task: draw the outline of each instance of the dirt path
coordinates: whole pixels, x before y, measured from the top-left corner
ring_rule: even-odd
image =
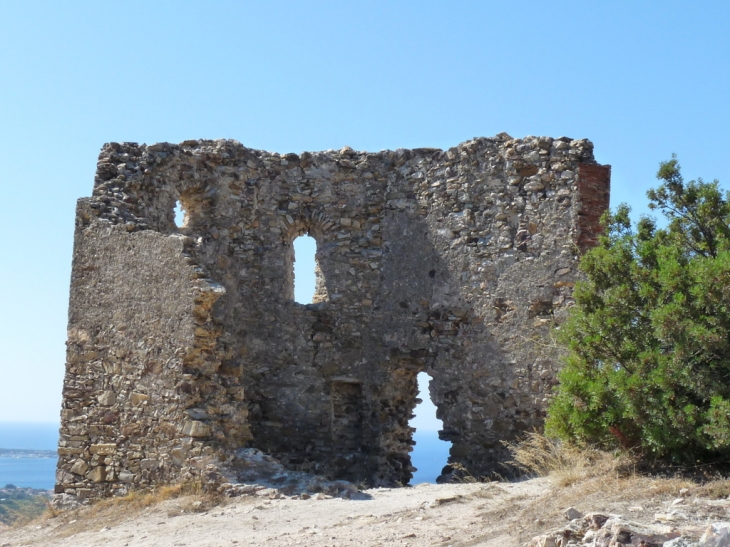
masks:
[[[18,529],[0,531],[0,546],[146,547],[295,546],[373,546],[382,545],[405,546],[472,546],[507,547],[521,545],[528,537],[519,532],[520,523],[513,504],[538,498],[548,490],[547,481],[537,479],[515,484],[498,483],[443,485],[424,484],[411,488],[367,490],[360,500],[339,499],[268,499],[267,494],[233,499],[230,503],[201,513],[190,512],[191,499],[169,500],[143,512],[125,516],[116,511],[92,515],[62,515]]]

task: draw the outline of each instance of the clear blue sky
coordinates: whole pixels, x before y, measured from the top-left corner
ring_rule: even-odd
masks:
[[[55,421],[59,415],[75,200],[90,195],[98,150],[107,141],[176,142],[193,138],[234,138],[248,146],[282,152],[350,147],[369,150],[404,147],[449,147],[476,136],[489,136],[505,131],[513,136],[542,135],[592,139],[599,162],[613,164],[613,203],[628,201],[641,211],[659,162],[677,153],[688,178],[704,177],[730,184],[728,145],[730,82],[730,2],[608,2],[374,1],[246,2],[242,1],[48,2],[6,0],[0,7],[0,298],[0,421]]]

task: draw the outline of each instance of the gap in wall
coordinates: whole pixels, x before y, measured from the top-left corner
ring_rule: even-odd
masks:
[[[429,385],[432,378],[428,373],[420,372],[417,377],[419,393],[417,397],[423,401],[414,408],[415,416],[409,421],[409,425],[417,430],[413,434],[413,439],[416,443],[411,454],[411,465],[418,469],[414,474],[409,484],[414,485],[421,483],[435,483],[443,468],[447,463],[451,443],[439,440],[438,431],[443,428],[442,421],[436,418],[436,407],[430,398]]]
[[[175,225],[179,228],[183,227],[185,223],[185,211],[182,204],[180,200],[177,200],[175,204],[174,213],[175,218],[174,219]]]
[[[315,239],[308,235],[303,235],[296,238],[293,243],[294,253],[294,301],[301,304],[311,304],[315,295],[316,283],[316,258],[317,244]]]

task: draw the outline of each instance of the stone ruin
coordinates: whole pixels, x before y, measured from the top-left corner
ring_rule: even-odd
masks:
[[[502,443],[541,426],[559,357],[550,332],[571,307],[579,253],[596,244],[600,216],[609,205],[610,168],[594,162],[591,141],[541,137],[512,138],[504,133],[492,138],[477,138],[447,150],[426,148],[372,153],[350,150],[281,154],[250,149],[233,140],[197,140],[174,144],[109,143],[100,152],[92,197],[78,200],[56,492],[84,499],[124,493],[134,488],[188,481],[222,481],[242,447],[254,447],[278,459],[286,468],[378,486],[405,484],[412,478],[410,417],[417,402],[416,374],[425,370],[432,378],[429,392],[444,426],[439,438],[453,442],[448,464],[462,464],[474,477],[498,471],[508,455]],[[316,239],[317,289],[314,304],[302,305],[293,300],[293,240],[304,233]],[[176,202],[186,211],[182,227],[175,224]]]

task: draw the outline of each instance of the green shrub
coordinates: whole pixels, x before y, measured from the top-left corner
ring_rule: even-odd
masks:
[[[623,204],[603,218],[604,232],[597,247],[581,258],[581,269],[586,279],[575,287],[575,308],[557,336],[569,349],[556,394],[550,405],[546,432],[572,442],[596,444],[605,447],[632,447],[649,456],[685,462],[730,454],[730,198],[716,182],[683,181],[676,159],[661,164],[657,177],[664,182],[658,189],[648,191],[651,209],[660,211],[668,221],[663,229],[647,216],[632,226],[629,207]]]

